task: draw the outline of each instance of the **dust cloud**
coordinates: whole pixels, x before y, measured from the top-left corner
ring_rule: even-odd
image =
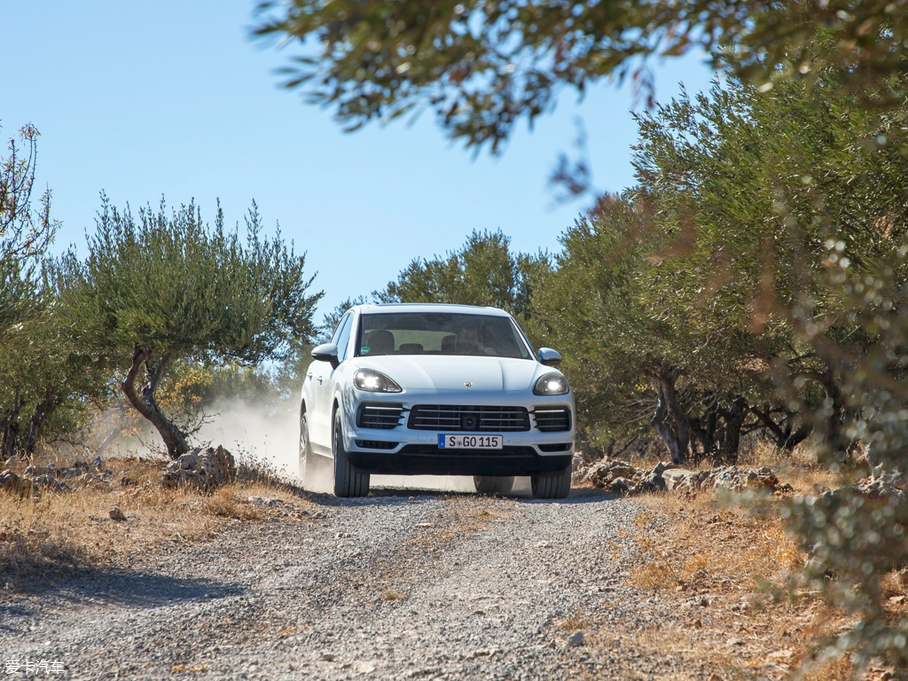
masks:
[[[283,480],[298,482],[298,423],[293,412],[284,404],[255,403],[236,401],[219,401],[211,408],[201,429],[192,439],[210,446],[223,445],[240,462],[253,463]]]
[[[300,484],[298,457],[299,427],[295,409],[288,409],[286,405],[274,405],[239,402],[220,402],[214,406],[206,423],[194,439],[207,445],[222,445],[239,460],[255,464],[285,480]],[[384,488],[407,490],[431,490],[451,492],[475,492],[472,477],[458,476],[398,476],[372,475],[370,485],[373,489]],[[333,479],[330,461],[326,459],[326,464],[311,470],[304,484],[307,489],[317,492],[331,492]]]

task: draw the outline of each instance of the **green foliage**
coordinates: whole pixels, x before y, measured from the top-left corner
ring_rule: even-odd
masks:
[[[905,108],[867,108],[871,90],[859,96],[842,86],[844,75],[832,70],[817,73],[811,84],[782,82],[765,92],[734,83],[691,101],[685,97],[642,118],[637,160],[638,178],[652,206],[658,231],[675,235],[674,243],[659,257],[658,272],[671,285],[660,285],[654,276],[642,297],[664,320],[689,321],[704,332],[708,362],[689,376],[702,378],[710,361],[733,376],[750,353],[771,368],[779,408],[795,414],[818,429],[821,459],[852,475],[850,454],[856,441],[868,448],[878,492],[845,489],[816,499],[797,500],[789,506],[790,525],[816,558],[810,567],[827,577],[813,583],[832,603],[859,617],[858,625],[831,640],[828,650],[835,654],[852,653],[859,669],[874,657],[894,666],[904,678],[908,621],[891,619],[882,607],[880,581],[888,570],[906,565],[904,495],[885,481],[904,487],[908,438],[908,391],[906,384],[908,321],[908,215],[903,197],[908,195],[908,141],[903,124]],[[737,360],[721,364],[722,353]]]
[[[650,60],[700,51],[711,52],[714,65],[763,86],[789,79],[809,79],[830,67],[843,73],[842,85],[863,94],[870,82],[890,89],[892,77],[908,72],[903,46],[908,40],[908,0],[837,0],[788,3],[697,0],[683,3],[665,0],[641,3],[468,0],[454,4],[422,0],[343,0],[327,3],[310,0],[267,0],[259,3],[260,21],[255,34],[297,41],[301,52],[285,70],[287,87],[304,87],[310,101],[335,109],[335,117],[349,130],[373,120],[386,121],[430,107],[452,138],[496,151],[520,119],[532,120],[554,108],[556,97],[566,89],[581,93],[601,79],[632,77],[636,85],[653,96],[652,77],[646,67]],[[897,106],[907,91],[894,86],[883,101]]]
[[[281,356],[290,340],[311,334],[312,307],[322,294],[306,295],[313,279],[304,275],[305,256],[295,256],[289,251],[278,233],[274,239],[262,238],[259,217],[254,203],[246,219],[246,244],[241,241],[237,231],[226,231],[220,209],[212,229],[202,221],[200,210],[192,203],[168,214],[163,201],[157,212],[148,207],[140,209],[137,219],[128,209],[122,213],[103,196],[95,233],[88,238],[88,258],[79,268],[84,278],[90,311],[97,324],[92,330],[99,343],[108,343],[132,353],[134,345],[153,347],[174,359],[192,356],[203,361],[235,360],[249,364]]]
[[[30,458],[40,440],[52,440],[58,437],[69,437],[88,422],[92,409],[108,394],[112,365],[109,358],[103,351],[82,344],[70,322],[79,298],[74,281],[51,260],[43,264],[43,276],[38,284],[37,293],[40,300],[48,302],[40,308],[33,310],[8,330],[0,347],[0,417],[2,421],[0,449],[5,456],[15,454]]]
[[[88,255],[83,264],[70,252],[64,263],[80,281],[82,302],[73,320],[88,345],[109,351],[123,371],[122,387],[133,406],[159,430],[172,457],[186,450],[185,434],[162,412],[155,394],[170,364],[181,360],[208,365],[227,363],[248,365],[285,357],[299,340],[312,335],[312,309],[322,293],[307,294],[313,279],[304,274],[305,256],[295,256],[282,241],[279,232],[273,240],[262,236],[260,219],[254,203],[247,216],[245,244],[236,231],[226,231],[220,209],[213,228],[202,221],[200,210],[192,203],[168,213],[163,201],[157,212],[146,206],[134,217],[129,209],[120,212],[103,196],[95,234],[88,238]]]
[[[24,157],[14,139],[9,139],[7,156],[0,159],[0,337],[14,325],[41,307],[38,291],[37,275],[42,255],[55,233],[58,224],[50,219],[50,192],[46,191],[39,199],[40,208],[34,209],[32,197],[36,164],[38,130],[33,125],[27,125],[20,128],[19,137],[26,149]]]
[[[862,669],[874,662],[890,665],[896,670],[895,678],[904,679],[908,673],[908,617],[889,615],[884,608],[885,598],[880,581],[888,572],[906,567],[906,544],[908,540],[908,499],[905,495],[879,498],[846,487],[817,497],[801,498],[792,501],[784,510],[790,529],[802,538],[805,549],[813,554],[805,572],[808,588],[825,596],[849,615],[858,617],[858,623],[826,643],[827,652],[837,656],[847,651],[853,655],[857,669]]]
[[[556,269],[547,286],[537,292],[533,302],[548,325],[542,335],[547,345],[559,348],[565,355],[563,369],[569,377],[577,398],[579,426],[586,431],[593,429],[617,430],[626,424],[633,431],[634,397],[640,397],[648,368],[654,369],[651,340],[657,337],[636,301],[640,268],[645,266],[645,245],[635,239],[642,236],[643,217],[625,196],[602,200],[600,210],[595,218],[578,220],[562,237],[563,251],[555,259]]]
[[[420,302],[453,303],[497,307],[508,311],[520,320],[527,320],[532,316],[531,301],[534,288],[539,286],[551,269],[549,257],[541,253],[535,256],[523,254],[511,254],[510,239],[499,230],[495,233],[474,231],[460,250],[430,259],[415,259],[384,292],[374,295],[383,302]]]
[[[77,428],[84,420],[87,402],[103,391],[104,379],[97,373],[104,360],[86,356],[83,349],[74,342],[72,330],[66,326],[64,311],[72,300],[67,294],[71,282],[60,277],[43,255],[58,225],[50,219],[50,192],[45,192],[39,199],[37,209],[33,204],[33,194],[38,132],[32,125],[25,125],[18,136],[25,147],[24,155],[14,139],[9,141],[9,155],[0,161],[0,459],[15,454],[31,456],[41,438],[52,438]]]

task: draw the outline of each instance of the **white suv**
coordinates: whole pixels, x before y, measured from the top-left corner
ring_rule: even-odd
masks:
[[[334,491],[337,496],[367,496],[371,474],[400,474],[472,475],[479,493],[505,493],[510,491],[515,476],[531,476],[534,497],[563,498],[569,494],[574,437],[574,402],[569,383],[555,367],[562,358],[554,350],[542,348],[535,354],[523,331],[508,313],[494,308],[436,304],[355,305],[340,320],[331,342],[314,348],[302,390],[300,413],[300,475],[305,477],[307,468],[333,458]]]

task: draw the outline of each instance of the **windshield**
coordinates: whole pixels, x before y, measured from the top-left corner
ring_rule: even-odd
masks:
[[[363,314],[361,318],[356,355],[414,355],[421,354],[491,356],[530,359],[532,355],[518,330],[509,318],[496,316],[446,313],[416,312],[406,313]]]

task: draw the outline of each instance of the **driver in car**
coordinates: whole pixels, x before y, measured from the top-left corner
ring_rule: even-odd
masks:
[[[457,347],[459,354],[477,355],[488,354],[494,354],[494,350],[490,347],[483,343],[478,327],[473,326],[468,326],[461,329],[458,339]]]

